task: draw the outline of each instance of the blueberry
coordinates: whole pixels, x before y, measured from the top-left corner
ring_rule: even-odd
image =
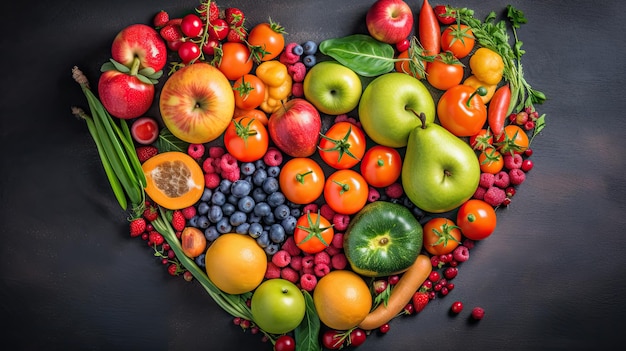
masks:
[[[259,237],[256,238],[257,244],[262,248],[263,248],[267,247],[270,243],[269,234],[268,232],[264,230]]]
[[[219,191],[215,191],[217,192],[214,192],[211,198],[211,203],[214,205],[220,206],[226,203],[226,198],[225,194]]]
[[[249,194],[252,190],[252,184],[244,180],[238,180],[234,182],[233,182],[230,190],[232,195],[233,195],[240,198]]]
[[[193,227],[197,227],[198,226],[197,223],[199,215],[196,215],[190,219],[189,220],[189,225]]]
[[[268,194],[271,194],[278,191],[279,189],[279,181],[274,177],[267,177],[263,183],[262,186],[263,190]]]
[[[230,203],[224,203],[226,204],[222,205],[222,211],[224,216],[229,216],[233,213],[235,212],[236,208],[234,204]]]
[[[257,186],[261,186],[267,177],[267,173],[265,169],[263,168],[258,168],[258,166],[252,177],[253,181],[253,184]]]
[[[316,53],[318,48],[316,43],[313,41],[309,40],[302,44],[303,50],[303,54],[308,55],[312,55]]]
[[[255,222],[251,223],[248,229],[248,233],[251,237],[256,238],[257,238],[262,234],[263,230],[263,226],[259,223],[253,223]]]
[[[252,224],[248,223],[242,223],[235,228],[235,232],[239,234],[247,234],[250,226]]]
[[[263,159],[256,160],[254,164],[257,170],[260,169],[265,169],[267,167]]]
[[[229,223],[229,219],[227,218],[221,218],[216,224],[216,228],[219,233],[223,234],[231,232],[232,228],[231,224]]]
[[[258,202],[266,201],[267,195],[263,189],[259,187],[256,187],[252,192],[252,196],[255,201]]]
[[[250,213],[254,208],[256,203],[252,197],[250,196],[243,196],[238,202],[237,208],[241,211],[245,213]]]
[[[205,238],[208,240],[206,241],[212,242],[220,236],[220,234],[217,230],[216,226],[211,226],[207,228],[206,228],[204,232]]]
[[[223,217],[223,212],[222,207],[221,207],[217,205],[212,205],[207,215],[208,219],[213,223],[218,223]]]
[[[262,218],[262,217],[257,215],[253,212],[248,214],[248,222],[251,223],[260,223]]]
[[[304,48],[302,46],[298,44],[299,45],[295,45],[292,49],[293,54],[297,55],[298,56],[302,55],[304,52]]]
[[[285,229],[284,228],[281,224],[276,223],[271,225],[269,232],[270,240],[275,243],[281,243],[285,241],[286,237]]]
[[[227,194],[230,192],[230,188],[232,184],[233,183],[229,180],[224,178],[224,179],[221,180],[219,185],[218,188],[222,193]]]
[[[208,202],[205,202],[210,200],[211,199],[204,201],[203,201],[198,204],[197,209],[197,214],[202,215],[208,213],[210,206]]]
[[[303,59],[302,61],[307,68],[309,68],[313,67],[316,63],[316,57],[313,55],[306,55]]]
[[[206,267],[205,266],[205,254],[203,253],[199,255],[198,255],[194,260],[197,265],[202,268]]]
[[[210,200],[212,195],[212,189],[208,188],[205,187],[205,188],[202,195],[200,199],[201,201],[206,202]]]
[[[280,167],[276,166],[271,166],[267,168],[267,173],[269,177],[278,177],[280,173]]]
[[[262,218],[263,223],[270,225],[276,223],[276,220],[274,214],[271,212]]]
[[[240,169],[241,174],[248,176],[253,174],[256,168],[255,164],[252,162],[245,162],[241,164]]]
[[[263,249],[268,255],[273,255],[277,252],[278,252],[280,248],[278,244],[276,243],[271,243]]]
[[[237,205],[239,198],[236,196],[232,194],[231,194],[227,196],[227,203],[234,205]]]
[[[291,201],[286,201],[287,205],[291,208],[299,208],[302,206],[299,204],[295,203]]]
[[[281,225],[282,225],[287,235],[288,234],[293,234],[294,230],[295,230],[297,221],[296,217],[290,215],[281,221]]]
[[[254,214],[255,214],[260,217],[264,217],[271,213],[271,207],[265,202],[259,202],[255,205],[254,210]]]
[[[296,218],[301,216],[302,214],[302,210],[299,208],[292,208],[290,213],[291,213],[292,216],[296,217]]]
[[[200,229],[205,229],[209,227],[211,223],[210,222],[208,217],[204,215],[202,215],[198,217],[197,222],[197,227],[202,228]]]
[[[291,214],[291,210],[289,208],[286,204],[282,204],[275,207],[274,211],[274,215],[275,219],[279,220],[283,220],[284,219]]]
[[[275,207],[284,204],[286,199],[283,193],[279,191],[276,191],[276,192],[269,194],[267,198],[267,201],[270,206]]]
[[[247,215],[243,212],[239,211],[235,211],[229,218],[229,222],[231,226],[236,227],[246,222],[247,219]]]

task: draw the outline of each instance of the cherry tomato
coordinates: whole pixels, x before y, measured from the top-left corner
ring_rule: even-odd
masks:
[[[449,25],[455,22],[456,20],[454,16],[455,15],[455,11],[451,10],[448,9],[446,5],[437,5],[434,7],[434,11],[437,16],[437,18],[441,24],[445,25]]]
[[[478,159],[480,166],[481,172],[487,173],[496,174],[501,171],[504,165],[504,161],[501,153],[493,148],[488,148],[480,152]]]
[[[293,158],[286,162],[283,166],[280,173],[279,178],[280,189],[288,200],[297,204],[308,204],[313,202],[319,198],[323,191],[325,180],[325,176],[323,170],[316,161],[310,158],[303,158]]]
[[[350,339],[350,344],[351,346],[356,347],[362,345],[365,341],[367,336],[364,330],[363,330],[359,328],[355,328],[350,332],[349,341]]]
[[[456,58],[460,59],[468,56],[474,47],[475,43],[475,38],[471,29],[469,26],[461,24],[461,25],[454,24],[446,28],[442,33],[441,46],[441,51],[450,51]]]
[[[289,335],[284,334],[286,335],[281,335],[276,341],[274,345],[274,351],[294,351],[295,349],[295,339]]]
[[[229,153],[233,155],[238,160],[242,162],[251,162],[261,159],[265,154],[268,148],[269,142],[269,134],[262,122],[250,117],[245,116],[233,119],[227,128],[224,134],[224,144]]]
[[[488,129],[483,128],[476,134],[470,136],[469,141],[470,146],[475,150],[479,150],[480,151],[484,150],[493,146],[493,136]]]
[[[325,134],[322,134],[318,147],[322,160],[335,169],[344,169],[351,168],[361,161],[366,149],[366,139],[365,134],[361,128],[347,121],[342,121],[332,125]]]
[[[471,199],[461,205],[457,214],[457,223],[463,235],[468,238],[474,240],[481,240],[486,238],[492,234],[496,227],[497,222],[495,209],[485,201],[477,199]]]
[[[195,14],[186,14],[182,19],[180,24],[180,28],[183,34],[188,37],[193,38],[199,37],[205,27],[200,17]]]
[[[305,253],[314,254],[323,251],[331,244],[334,234],[334,230],[329,220],[322,216],[321,214],[308,212],[299,217],[296,223],[296,227],[294,231],[294,239],[297,246]]]
[[[243,116],[247,116],[255,119],[259,121],[265,126],[267,127],[267,126],[269,119],[266,113],[263,111],[259,109],[251,109],[247,110],[243,109],[240,109],[236,107],[233,114],[233,118],[235,118]]]
[[[435,217],[426,222],[423,228],[423,246],[426,251],[433,255],[440,255],[452,252],[460,243],[462,235],[460,228],[450,219],[443,217]]]
[[[264,102],[266,86],[260,78],[252,74],[245,74],[233,83],[233,87],[236,107],[246,110],[258,108],[263,101]]]
[[[250,51],[245,44],[234,42],[227,42],[222,44],[222,56],[218,63],[217,68],[230,80],[236,80],[246,74],[251,72],[254,63],[250,56]]]
[[[260,23],[253,27],[248,34],[248,42],[250,46],[255,47],[261,50],[258,54],[259,61],[267,61],[277,57],[283,50],[285,46],[284,28],[275,22],[270,21],[269,23]]]
[[[381,145],[376,145],[367,150],[367,151],[363,157],[360,167],[360,172],[366,180],[369,185],[376,187],[385,187],[394,183],[399,177],[401,173],[402,161],[400,154],[396,149]]]
[[[445,128],[453,134],[460,137],[469,137],[478,133],[484,127],[487,117],[487,112],[486,107],[479,94],[485,93],[485,89],[474,89],[466,85],[457,85],[447,90],[441,97],[437,106],[437,114],[441,124]]]
[[[325,349],[335,350],[339,349],[343,346],[343,342],[344,340],[342,337],[340,332],[335,330],[328,330],[323,333],[322,338],[322,343]]]
[[[221,18],[213,20],[211,24],[208,29],[208,37],[215,40],[220,41],[224,40],[227,36],[229,31],[229,27],[227,22]]]
[[[432,62],[428,63],[426,70],[426,77],[428,82],[435,88],[441,90],[447,90],[462,83],[464,72],[464,67],[460,61],[449,52],[438,54]]]
[[[189,41],[182,43],[178,49],[178,54],[182,62],[186,64],[191,62],[197,59],[201,55],[200,49],[196,43]]]
[[[325,201],[335,212],[343,214],[353,214],[361,210],[367,201],[368,195],[368,185],[364,178],[358,173],[350,169],[342,169],[336,171],[329,176],[326,180],[323,193]]]
[[[528,149],[529,143],[529,139],[526,131],[519,126],[511,124],[504,127],[504,132],[498,137],[496,139],[495,143],[499,151],[503,154],[511,154],[516,153],[520,154],[524,152]]]

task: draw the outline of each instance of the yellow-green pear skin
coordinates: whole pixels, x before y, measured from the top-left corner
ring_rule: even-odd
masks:
[[[480,166],[475,151],[463,140],[457,137],[438,124],[427,122],[415,128],[410,134],[403,163],[401,178],[407,196],[415,205],[426,212],[437,213],[447,212],[455,209],[472,197],[478,186],[480,178]]]

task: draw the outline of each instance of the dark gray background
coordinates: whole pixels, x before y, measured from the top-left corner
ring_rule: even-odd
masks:
[[[171,278],[140,239],[129,239],[125,216],[114,201],[86,126],[71,115],[69,106],[86,104],[79,87],[71,79],[71,66],[79,65],[95,85],[100,65],[108,59],[111,41],[120,28],[135,23],[148,23],[160,8],[181,15],[196,5],[196,1],[32,1],[15,1],[5,5],[0,25],[2,56],[2,83],[0,87],[0,202],[0,314],[7,326],[1,329],[2,341],[21,350],[133,350],[156,349],[187,350],[206,349],[217,350],[270,349],[270,345],[231,324],[229,316],[215,305],[199,284]],[[497,233],[477,246],[455,280],[456,288],[448,297],[432,302],[420,315],[392,321],[390,334],[370,337],[360,350],[602,349],[622,340],[626,286],[624,250],[626,217],[624,89],[626,44],[623,34],[624,1],[578,1],[511,1],[514,6],[524,11],[529,22],[518,31],[527,52],[523,60],[527,80],[550,98],[538,111],[547,114],[547,127],[533,145],[535,166],[508,209],[499,212]],[[221,0],[220,7],[241,6],[252,24],[270,18],[286,26],[289,41],[319,40],[365,31],[364,15],[372,1],[323,0],[258,2]],[[451,1],[452,5],[473,8],[481,19],[491,10],[503,11],[507,1]],[[486,318],[474,326],[466,321],[470,308],[478,304],[486,309]],[[448,308],[455,299],[464,302],[466,310],[457,317],[448,316]],[[408,1],[417,15],[422,1]]]

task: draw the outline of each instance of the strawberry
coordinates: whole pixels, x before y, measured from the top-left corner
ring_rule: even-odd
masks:
[[[418,291],[416,292],[415,292],[412,298],[412,302],[414,306],[414,312],[417,313],[421,311],[425,308],[429,301],[429,296],[426,292]]]
[[[236,42],[243,43],[247,37],[247,33],[244,27],[242,26],[231,26],[228,32],[226,39],[229,42]]]
[[[159,232],[155,231],[151,231],[149,234],[148,239],[148,243],[150,246],[154,245],[158,246],[163,244],[164,242],[164,238]]]
[[[197,212],[196,208],[193,206],[189,206],[181,210],[182,213],[185,219],[189,220],[195,216]]]
[[[168,273],[173,276],[175,276],[179,274],[178,265],[174,263],[173,263],[168,266]]]
[[[139,236],[145,232],[146,228],[146,224],[145,219],[140,217],[141,218],[136,218],[130,221],[130,233],[131,237],[135,237]]]
[[[183,34],[181,30],[179,25],[171,24],[167,24],[167,25],[161,28],[159,32],[160,35],[165,41],[170,42],[175,42],[179,41],[183,39]]]
[[[171,224],[175,231],[181,231],[185,228],[186,222],[185,218],[181,210],[176,210],[172,212],[172,217]]]
[[[157,219],[158,217],[158,212],[156,208],[152,206],[150,206],[146,208],[143,213],[143,217],[148,221],[151,222]]]
[[[216,2],[215,1],[211,1],[209,7],[209,14],[208,19],[210,23],[212,23],[217,19],[220,17],[220,13],[219,8]],[[197,7],[197,11],[202,19],[205,20],[207,19],[206,3],[202,3]]]
[[[243,25],[245,18],[244,14],[239,8],[231,7],[225,9],[225,18],[227,22],[230,26],[238,27]]]
[[[149,145],[147,146],[141,146],[136,148],[137,155],[140,162],[142,163],[149,159],[157,154],[158,154],[158,149],[154,146]]]
[[[155,28],[160,28],[165,26],[169,20],[169,15],[166,11],[162,10],[157,13],[153,19],[153,24]]]

